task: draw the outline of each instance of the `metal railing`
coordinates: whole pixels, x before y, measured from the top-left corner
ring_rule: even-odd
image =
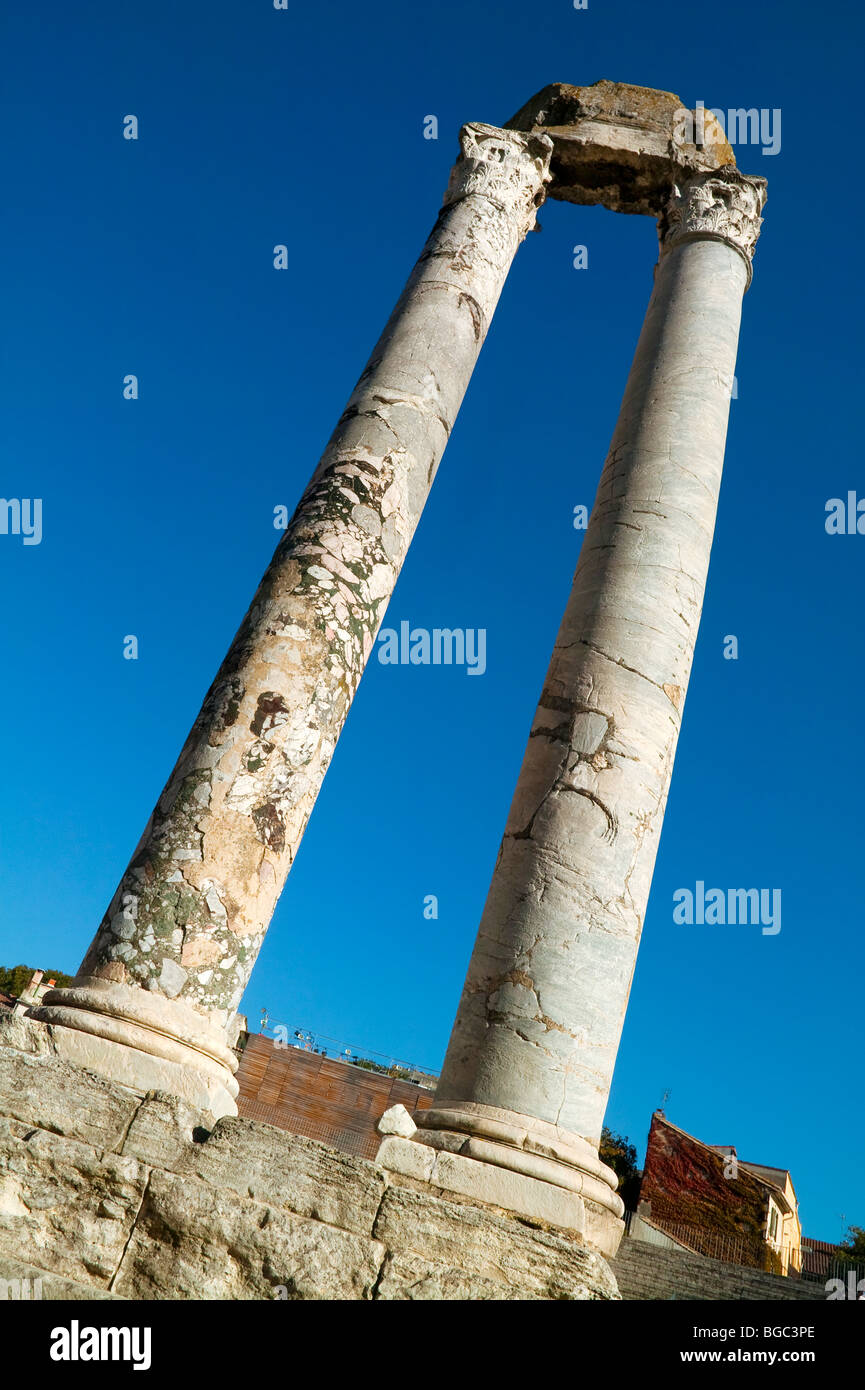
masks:
[[[261,1021],[261,1033],[272,1039],[276,1045],[304,1050],[327,1058],[434,1090],[438,1080],[438,1072],[431,1068],[419,1066],[412,1062],[358,1046],[303,1028],[291,1028],[279,1023],[272,1023],[264,1010]]]
[[[832,1279],[839,1279],[846,1286],[849,1282],[851,1274],[857,1289],[860,1281],[865,1280],[865,1260],[861,1256],[845,1255],[842,1251],[828,1256],[819,1262],[825,1266],[821,1269],[803,1268],[800,1277],[809,1281],[823,1284]],[[803,1261],[808,1253],[808,1247],[803,1247]],[[809,1265],[812,1261],[806,1261]]]
[[[781,1253],[761,1240],[727,1232],[711,1230],[695,1224],[659,1217],[654,1214],[648,1219],[651,1225],[693,1253],[724,1262],[781,1274],[783,1266]],[[786,1272],[793,1277],[798,1277],[800,1271],[791,1263]]]

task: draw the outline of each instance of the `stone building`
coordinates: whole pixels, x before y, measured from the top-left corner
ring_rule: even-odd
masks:
[[[784,1274],[795,1274],[801,1270],[801,1228],[796,1194],[789,1171],[739,1160],[734,1145],[709,1145],[673,1125],[660,1110],[652,1118],[640,1191],[640,1215],[696,1251],[712,1255],[725,1250],[727,1259]]]

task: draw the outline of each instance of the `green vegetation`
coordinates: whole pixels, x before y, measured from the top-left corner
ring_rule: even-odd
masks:
[[[394,1064],[390,1065],[384,1065],[368,1059],[353,1055],[342,1059],[360,1068],[404,1081],[415,1082],[420,1073],[413,1071],[409,1071]]]
[[[636,1210],[642,1173],[637,1166],[637,1154],[635,1146],[626,1138],[603,1126],[599,1148],[599,1158],[616,1173],[619,1179],[618,1192],[628,1210]]]
[[[35,971],[34,967],[20,964],[10,968],[0,967],[0,992],[18,998],[29,983]],[[61,972],[44,970],[43,981],[54,979],[56,986],[67,986],[72,982],[72,977]]]
[[[851,1225],[839,1248],[846,1255],[851,1256],[855,1259],[865,1259],[865,1228]]]

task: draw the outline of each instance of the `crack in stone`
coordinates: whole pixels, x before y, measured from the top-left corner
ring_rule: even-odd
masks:
[[[616,839],[618,832],[618,821],[615,815],[595,793],[586,788],[578,788],[564,783],[560,790],[585,797],[601,810],[607,821],[607,827],[602,838],[612,843]]]
[[[131,1224],[128,1236],[121,1253],[116,1268],[107,1285],[108,1292],[114,1292],[114,1286],[121,1273],[124,1260],[136,1229],[148,1194],[154,1168],[148,1168],[147,1177],[145,1185],[139,1205]]]

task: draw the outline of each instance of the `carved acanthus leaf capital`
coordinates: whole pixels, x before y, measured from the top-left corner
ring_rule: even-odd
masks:
[[[461,156],[453,167],[443,203],[446,207],[470,195],[482,195],[497,204],[505,214],[518,218],[520,239],[534,226],[537,209],[543,201],[550,178],[549,164],[553,147],[552,140],[544,134],[525,134],[480,123],[464,125],[460,132]]]
[[[674,186],[665,210],[658,222],[661,255],[684,241],[707,239],[724,241],[743,256],[748,268],[748,284],[751,277],[751,264],[762,221],[761,212],[766,200],[766,179],[745,175],[730,165],[713,171],[699,173]]]

